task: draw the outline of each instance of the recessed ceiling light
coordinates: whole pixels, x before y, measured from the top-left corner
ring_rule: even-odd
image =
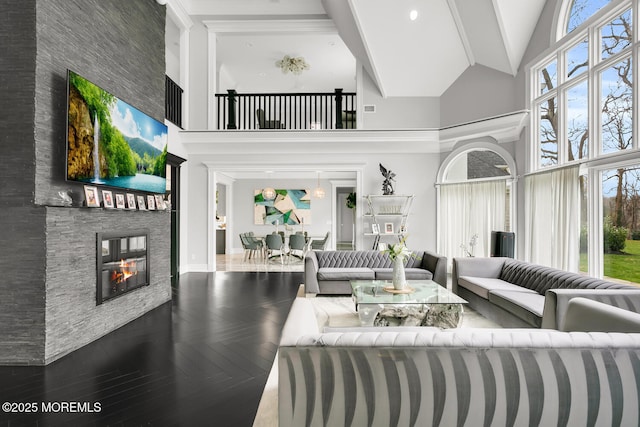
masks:
[[[409,16],[412,21],[415,21],[417,19],[418,15],[418,11],[416,10],[411,10]]]
[[[259,77],[266,77],[266,73],[265,72],[261,72],[257,75],[259,75]]]

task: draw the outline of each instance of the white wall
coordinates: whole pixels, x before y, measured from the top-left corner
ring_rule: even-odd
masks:
[[[467,69],[456,81],[440,98],[441,126],[445,127],[482,119],[520,110],[516,103],[516,92],[523,89],[516,88],[516,79],[511,75],[480,65],[476,65]]]
[[[275,225],[254,225],[254,191],[268,186],[278,189],[307,189],[312,192],[317,186],[317,180],[270,179],[266,180],[244,179],[246,180],[236,180],[233,184],[233,218],[228,218],[228,221],[233,221],[233,234],[232,245],[234,253],[242,252],[239,233],[252,231],[257,235],[265,235],[275,231]],[[331,186],[330,181],[321,179],[319,184],[327,191],[324,199],[311,198],[311,223],[304,223],[304,229],[311,237],[322,236],[331,229],[331,211],[332,207]],[[301,231],[301,226],[291,226],[293,231]],[[280,223],[278,230],[284,230],[284,226]]]
[[[175,44],[180,40],[180,30],[173,21],[173,20],[167,17],[165,31],[165,66],[166,70],[165,72],[171,79],[180,84],[180,49],[179,44]]]
[[[207,271],[207,259],[208,207],[207,202],[208,182],[207,167],[191,155],[182,167],[182,177],[186,179],[188,185],[182,193],[183,208],[181,222],[185,232],[181,234],[183,252],[181,260],[181,273],[192,271]]]
[[[440,101],[438,97],[393,97],[383,98],[367,72],[362,72],[363,82],[362,105],[375,105],[376,113],[362,113],[363,129],[428,129],[440,127]]]
[[[186,121],[186,128],[192,130],[200,130],[208,128],[208,96],[210,89],[208,86],[208,32],[202,23],[197,23],[191,28],[189,42],[190,46],[189,83],[189,108],[190,116]]]
[[[263,164],[288,162],[295,165],[312,161],[319,164],[340,163],[363,164],[362,184],[363,194],[382,194],[381,188],[383,179],[379,169],[379,162],[397,174],[395,189],[397,194],[412,194],[416,196],[411,214],[408,220],[409,234],[408,243],[410,247],[422,250],[436,250],[436,194],[434,184],[440,161],[440,154],[345,154],[337,155],[317,154],[311,159],[306,155],[302,154],[254,156],[247,154],[246,156],[230,155],[204,155],[190,156],[183,172],[187,174],[189,185],[187,190],[189,203],[188,212],[182,216],[188,231],[184,234],[187,256],[180,271],[207,271],[208,257],[208,170],[203,162],[218,162],[222,164],[255,162],[259,161]],[[263,226],[253,226],[252,190],[263,187],[259,181],[247,181],[237,180],[232,185],[234,194],[231,218],[227,217],[229,225],[237,218],[238,227],[231,225],[230,231],[233,235],[233,248],[240,248],[240,243],[236,233],[252,230],[262,235]],[[314,219],[310,235],[323,234],[330,228],[331,212],[329,205],[331,184],[327,181],[321,180],[322,184],[327,192],[327,198],[319,205],[312,204]],[[366,238],[359,249],[370,249],[372,242],[371,238]],[[308,181],[295,181],[305,183],[311,188],[315,188],[315,179],[312,183]],[[287,181],[282,183],[291,188],[300,186]],[[278,185],[278,180],[268,180],[269,185]],[[363,200],[359,197],[358,202],[362,208]],[[326,212],[326,219],[319,218]],[[248,229],[242,229],[242,224],[246,225]]]

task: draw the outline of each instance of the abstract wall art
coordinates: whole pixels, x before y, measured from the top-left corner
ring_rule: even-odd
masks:
[[[254,191],[254,224],[288,225],[311,224],[311,215],[310,204],[311,198],[310,191],[305,189],[275,189],[275,198],[271,199],[265,199],[262,188]]]

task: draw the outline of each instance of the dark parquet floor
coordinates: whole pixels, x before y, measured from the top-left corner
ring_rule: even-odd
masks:
[[[22,405],[20,413],[0,411],[0,426],[237,426],[241,427],[252,425],[263,389],[274,359],[283,324],[302,279],[302,272],[218,272],[218,273],[186,273],[174,287],[173,300],[104,337],[45,367],[0,367],[0,403],[11,402]],[[80,402],[83,406],[64,408],[65,402]]]

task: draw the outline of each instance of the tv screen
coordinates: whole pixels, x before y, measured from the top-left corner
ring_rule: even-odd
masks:
[[[68,74],[68,101],[67,168],[67,180],[162,194],[166,193],[167,126],[128,104],[69,69]]]

